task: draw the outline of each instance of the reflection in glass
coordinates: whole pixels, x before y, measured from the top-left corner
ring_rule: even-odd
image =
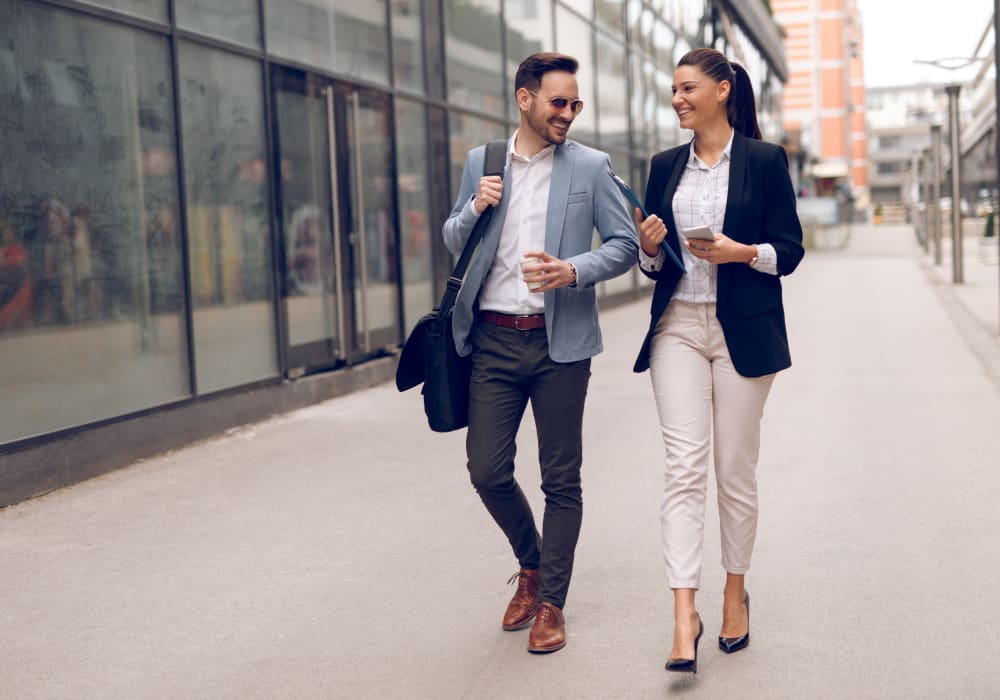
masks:
[[[425,109],[423,105],[403,100],[396,101],[397,144],[397,182],[400,212],[401,240],[401,255],[404,291],[404,317],[403,328],[408,329],[423,315],[432,309],[435,302],[432,284],[431,232],[429,215],[428,164]]]
[[[673,52],[675,40],[675,34],[668,24],[661,21],[657,21],[654,26],[653,34],[654,58],[663,71],[672,72],[675,66]]]
[[[631,87],[629,108],[632,127],[631,134],[633,151],[642,154],[649,154],[649,132],[651,124],[645,119],[643,109],[647,91],[643,75],[643,62],[641,57],[638,53],[630,52],[629,57],[629,65],[631,73]]]
[[[336,257],[330,216],[333,209],[331,183],[329,125],[332,99],[328,100],[327,89],[303,85],[295,92],[278,90],[276,100],[276,115],[279,131],[282,224],[285,266],[284,282],[290,345],[294,346],[331,339],[331,355],[343,355],[340,348],[339,315],[336,297],[337,282]]]
[[[505,17],[507,24],[507,48],[508,62],[506,80],[507,91],[512,95],[517,68],[522,60],[533,53],[554,50],[554,40],[552,24],[552,0],[508,0],[505,9]],[[509,117],[515,120],[519,119],[519,110],[515,99],[509,99]]]
[[[449,115],[449,127],[451,174],[451,194],[450,203],[453,204],[457,196],[468,153],[473,148],[492,140],[510,137],[511,133],[507,133],[506,128],[502,123],[486,120],[455,112]]]
[[[389,82],[389,40],[386,22],[386,0],[269,0],[265,5],[268,51],[275,55],[323,68],[341,74],[385,84]]]
[[[258,48],[261,42],[257,4],[257,0],[175,0],[177,26],[200,32],[215,37]]]
[[[183,305],[180,237],[176,228],[178,205],[175,135],[169,73],[170,57],[165,39],[41,4],[0,0],[0,105],[0,397],[0,443],[134,411],[186,396],[189,388]]]
[[[634,283],[634,268],[627,273],[607,280],[603,283],[601,291],[606,294],[615,294],[633,289]],[[613,169],[624,177],[628,177],[630,173],[630,159],[625,151],[618,152],[611,150],[609,154]],[[630,183],[641,199],[645,196],[641,181],[637,180]],[[632,207],[628,204],[628,210],[632,212]]]
[[[687,131],[682,135],[677,116],[672,105],[672,91],[673,73],[659,70],[654,72],[655,108],[656,140],[655,151],[665,150],[678,144],[681,140],[690,138],[691,134]]]
[[[624,40],[624,0],[596,0],[596,17],[598,22],[606,28],[612,30],[616,38]]]
[[[423,35],[421,19],[422,11],[422,0],[390,0],[392,33],[393,37],[393,70],[394,82],[396,86],[419,93],[425,93],[425,84],[423,54]]]
[[[655,51],[653,43],[653,34],[656,15],[650,7],[643,8],[638,18],[638,31],[633,34],[638,44],[647,55],[655,58]],[[673,66],[659,66],[664,70],[672,71]]]
[[[166,23],[168,19],[167,8],[167,0],[84,0],[87,2],[123,12]]]
[[[446,53],[448,85],[448,101],[452,104],[471,109],[477,109],[501,116],[504,112],[504,99],[507,91],[502,70],[500,0],[445,0],[446,36]]]
[[[561,0],[561,3],[574,10],[588,20],[593,18],[593,8],[592,6],[593,0]]]
[[[272,284],[272,272],[261,68],[257,62],[184,42],[180,47],[181,107],[183,130],[196,367],[199,392],[231,386],[275,375],[277,370]]]
[[[357,245],[353,246],[350,267],[354,288],[355,350],[362,352],[375,351],[380,338],[390,337],[392,343],[398,342],[400,323],[398,306],[397,257],[394,206],[392,135],[386,101],[369,92],[353,92],[345,96],[344,105],[347,115],[347,132],[346,157],[350,167],[349,186],[352,218],[349,226]]]
[[[627,76],[626,51],[624,45],[610,38],[601,32],[597,32],[597,105],[601,147],[606,150],[627,149],[629,144],[628,119],[626,100]]]
[[[590,24],[571,13],[561,6],[557,6],[556,31],[556,50],[574,57],[580,62],[577,77],[581,99],[588,105],[594,105],[594,59],[592,47],[593,31]],[[587,105],[574,121],[570,131],[570,138],[589,144],[596,143],[596,109]]]

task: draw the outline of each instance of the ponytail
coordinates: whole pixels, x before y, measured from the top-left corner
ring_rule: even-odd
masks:
[[[727,104],[727,116],[732,127],[746,137],[761,140],[762,134],[758,124],[752,83],[747,72],[740,64],[731,62],[735,80],[733,82]]]

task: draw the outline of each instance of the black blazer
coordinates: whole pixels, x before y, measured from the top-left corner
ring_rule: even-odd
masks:
[[[748,138],[736,131],[732,145],[728,194],[723,230],[728,237],[745,244],[770,243],[776,250],[779,276],[793,273],[803,256],[802,231],[796,208],[796,199],[789,175],[787,155],[780,146]],[[742,262],[718,265],[717,314],[735,368],[742,376],[757,377],[773,373],[791,366],[779,277],[759,272]],[[672,211],[672,201],[690,153],[690,143],[657,154],[652,158],[644,205],[650,214],[657,214],[665,223],[668,233],[663,243],[681,260],[681,248]],[[651,306],[650,323],[634,367],[635,372],[645,371],[649,366],[650,345],[655,328],[672,297],[683,270],[671,263],[667,262],[658,272],[642,272],[656,281]]]

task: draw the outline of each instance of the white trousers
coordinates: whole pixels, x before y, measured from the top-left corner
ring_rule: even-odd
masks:
[[[756,471],[760,439],[760,423],[774,374],[758,378],[741,377],[733,367],[714,303],[698,304],[672,300],[658,324],[651,346],[650,365],[653,390],[659,414],[666,455],[665,485],[661,506],[661,534],[670,588],[700,588],[706,497],[710,453],[714,452],[721,534],[722,565],[728,573],[743,574],[749,569],[757,529],[758,507]]]

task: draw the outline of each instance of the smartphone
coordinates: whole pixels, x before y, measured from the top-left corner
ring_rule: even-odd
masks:
[[[692,238],[715,242],[715,235],[708,226],[701,226],[681,230],[686,238]]]

